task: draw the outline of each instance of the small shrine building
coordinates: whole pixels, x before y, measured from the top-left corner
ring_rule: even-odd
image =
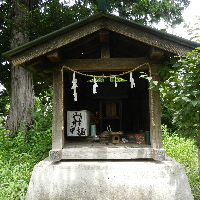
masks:
[[[21,66],[53,82],[53,114],[52,149],[49,156],[52,161],[69,160],[111,160],[144,159],[165,160],[165,151],[162,147],[161,122],[161,108],[158,88],[160,79],[156,69],[162,67],[164,62],[169,60],[169,55],[176,55],[185,56],[188,52],[197,47],[196,43],[184,39],[104,12],[100,12],[85,19],[72,24],[54,32],[4,53],[4,56],[12,62],[14,66]],[[96,124],[96,136],[91,135],[90,123]],[[147,79],[140,77],[145,74],[149,77],[152,77],[153,83],[149,83]],[[154,87],[150,89],[148,88],[155,83]],[[94,117],[99,118],[93,121]]]

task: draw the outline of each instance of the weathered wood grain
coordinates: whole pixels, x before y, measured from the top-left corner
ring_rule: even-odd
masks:
[[[64,145],[64,94],[63,75],[63,69],[61,68],[57,68],[59,69],[54,70],[53,75],[53,121],[52,140],[52,149],[62,149]]]
[[[160,92],[158,88],[160,85],[160,78],[158,73],[157,72],[156,67],[158,66],[154,65],[151,65],[151,74],[152,78],[154,81],[158,81],[158,83],[154,88],[149,90],[150,94],[149,96],[150,100],[149,99],[150,113],[150,130],[151,144],[153,148],[157,149],[162,148],[162,144],[161,125],[161,109],[160,96]]]
[[[130,70],[134,69],[140,65],[142,65],[144,65],[138,69],[140,71],[144,70],[148,70],[148,66],[142,64],[147,63],[160,63],[160,61],[156,60],[150,60],[149,58],[145,57],[141,57],[137,58],[110,58],[90,59],[72,59],[64,60],[62,64],[60,65],[64,66],[65,71],[66,70],[65,66],[68,67],[69,67],[74,70],[81,71],[121,71]]]
[[[53,62],[61,62],[61,57],[59,51],[60,50],[54,50],[54,51],[47,53],[47,57]]]

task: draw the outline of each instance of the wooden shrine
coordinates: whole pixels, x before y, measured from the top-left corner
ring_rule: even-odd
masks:
[[[21,66],[53,82],[53,116],[52,149],[50,152],[50,159],[53,161],[66,160],[89,160],[93,159],[97,160],[128,159],[144,159],[165,160],[165,152],[162,148],[161,123],[161,109],[159,96],[159,76],[157,72],[157,67],[162,67],[162,63],[169,60],[168,52],[172,55],[185,55],[197,46],[197,43],[192,42],[140,24],[103,12],[100,12],[92,16],[51,33],[38,39],[18,47],[3,54],[7,58],[12,62],[14,66]],[[86,127],[82,127],[75,133],[76,126],[70,125],[69,121],[73,118],[72,124],[81,123],[82,117],[81,112],[86,113],[87,119],[84,123],[86,123],[89,130],[92,122],[91,114],[99,113],[100,117],[96,126],[98,139],[95,141]],[[150,143],[135,143],[135,136],[140,132],[145,135],[145,131],[150,131]],[[140,77],[142,72],[145,73],[158,83],[154,88],[149,90],[150,83],[145,79]],[[116,137],[117,143],[112,142],[112,137],[108,132],[124,132],[121,135]],[[68,118],[70,111],[75,113]]]

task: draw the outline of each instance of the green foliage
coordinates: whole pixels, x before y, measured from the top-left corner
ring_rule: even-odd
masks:
[[[7,106],[9,102],[10,84],[10,66],[1,55],[0,58],[0,85],[3,85],[7,90],[0,91],[0,113],[7,113]],[[10,39],[11,35],[10,33],[10,29],[8,28],[10,23],[9,24],[8,17],[9,19],[8,12],[9,8],[8,4],[4,3],[3,3],[1,4],[0,5],[0,55],[4,52],[9,50],[10,48]]]
[[[100,77],[96,77],[96,82],[104,82],[104,78]],[[86,82],[94,82],[94,78],[91,79]],[[103,74],[102,76],[104,76]]]
[[[185,58],[181,58],[177,63],[173,65],[173,70],[170,71],[171,76],[166,80],[162,86],[163,88],[161,95],[162,95],[162,100],[166,107],[171,110],[173,114],[172,119],[172,123],[176,125],[181,133],[188,137],[191,137],[196,140],[197,144],[200,145],[199,137],[200,137],[200,95],[199,87],[200,81],[200,55],[198,48],[188,54]]]
[[[4,90],[0,91],[0,117],[5,116],[7,116],[9,108],[9,100],[10,102],[9,94],[7,90]]]
[[[176,26],[174,25],[179,24],[183,21],[182,17],[182,13],[185,8],[189,5],[190,1],[188,0],[178,0],[174,1],[164,0],[161,1],[157,0],[123,0],[125,1],[117,0],[108,0],[107,3],[108,12],[111,13],[119,13],[119,16],[125,17],[127,19],[133,20],[133,21],[147,25],[152,25],[153,23],[157,23],[162,20],[167,24],[171,26]],[[96,0],[90,0],[92,1],[87,1],[89,2],[96,5]],[[81,1],[79,2],[83,2],[85,1]]]
[[[169,125],[173,130],[178,130],[179,133],[184,134],[184,136],[190,137],[196,140],[197,145],[200,147],[200,111],[199,113],[200,107],[199,89],[200,79],[200,48],[196,48],[185,57],[174,57],[170,54],[169,56],[172,61],[165,63],[163,68],[161,67],[157,69],[164,81],[165,82],[161,82],[162,90],[161,94],[163,115],[163,119],[164,123]],[[184,25],[188,28],[188,32],[194,37],[191,38],[197,40],[195,41],[200,41],[199,28],[198,23],[193,25],[189,24]],[[165,76],[166,73],[170,74],[170,76]],[[199,16],[198,19],[200,20]]]
[[[127,80],[120,77],[116,77],[116,82],[127,82]],[[110,77],[110,82],[115,82],[115,77]],[[111,76],[111,75],[110,74],[110,76]]]
[[[139,78],[143,78],[147,80],[148,81],[150,85],[149,89],[154,89],[159,90],[160,88],[156,85],[158,85],[158,81],[154,81],[152,77],[147,75],[145,72],[140,72],[141,74]]]
[[[32,40],[57,30],[63,27],[80,20],[92,14],[92,10],[83,5],[77,4],[70,6],[66,4],[61,3],[57,0],[48,0],[46,1],[42,1],[36,8],[31,11],[31,18],[28,18],[29,24],[28,32],[28,34],[31,38],[30,39]]]
[[[24,199],[27,189],[33,167],[37,163],[48,156],[48,153],[51,148],[51,140],[52,136],[51,134],[52,130],[51,126],[52,114],[52,110],[51,101],[49,101],[48,106],[42,104],[42,100],[38,99],[36,101],[36,112],[33,112],[34,118],[34,125],[31,126],[28,132],[18,132],[14,138],[9,138],[8,135],[9,135],[8,131],[3,128],[3,124],[0,124],[0,188],[1,186],[0,195],[0,199],[8,200],[15,199]]]
[[[110,73],[109,81],[111,82],[115,82],[115,78],[116,78],[116,82],[125,82],[128,81],[120,77],[115,77],[113,74],[113,78],[111,74]],[[105,75],[102,75],[102,77],[97,77],[96,80],[96,82],[104,82],[105,77],[104,79],[103,76]],[[86,82],[94,82],[94,79],[91,79]]]
[[[188,180],[190,184],[195,200],[199,200],[200,198],[200,177],[198,169],[198,149],[193,139],[187,139],[175,133],[169,133],[169,132],[166,126],[162,126],[163,147],[166,151],[167,155],[173,158],[177,161],[184,166],[186,173],[188,177]]]
[[[192,37],[189,39],[195,41],[200,42],[200,33],[199,35],[200,29],[200,16],[196,16],[197,20],[197,22],[193,23],[192,22],[186,23],[185,22],[184,28],[187,28],[187,31],[190,36]]]

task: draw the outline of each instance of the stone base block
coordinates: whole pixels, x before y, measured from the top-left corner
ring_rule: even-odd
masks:
[[[119,161],[77,161],[69,162],[71,161],[53,162],[46,159],[35,166],[32,175],[27,193],[26,200],[103,200],[101,199],[108,200],[193,200],[193,198],[183,166],[172,159],[169,159],[161,162],[152,160],[141,160]]]

